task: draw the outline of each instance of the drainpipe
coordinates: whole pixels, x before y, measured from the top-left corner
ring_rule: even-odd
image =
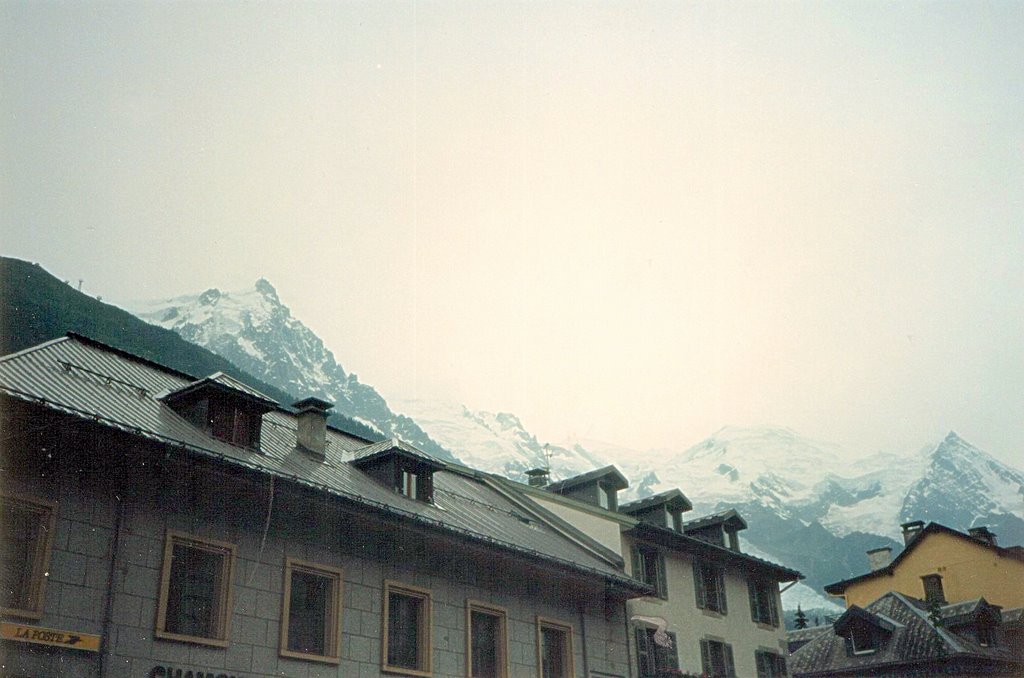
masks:
[[[116,514],[110,563],[107,581],[107,592],[102,630],[99,675],[103,678],[109,677],[109,660],[113,653],[113,643],[110,635],[112,624],[114,600],[114,586],[118,561],[120,556],[121,546],[122,527],[124,519],[126,500],[116,493],[114,495],[118,503]]]
[[[590,675],[588,663],[587,635],[586,632],[585,617],[583,605],[580,605],[579,612],[581,635],[581,639],[583,662],[583,675],[589,678]]]

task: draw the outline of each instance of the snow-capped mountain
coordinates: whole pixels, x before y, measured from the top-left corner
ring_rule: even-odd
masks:
[[[415,420],[435,440],[448,449],[453,450],[464,463],[474,468],[502,475],[516,480],[525,481],[524,471],[534,468],[550,467],[552,480],[562,479],[603,466],[606,462],[579,445],[563,446],[543,444],[525,429],[519,418],[512,414],[472,411],[463,405],[433,401],[397,399],[392,402],[395,408]]]
[[[435,456],[452,460],[453,455],[432,439],[412,420],[391,410],[385,400],[373,387],[360,382],[355,374],[346,372],[316,334],[291,315],[290,309],[281,302],[274,287],[262,277],[252,288],[236,292],[225,292],[212,288],[198,294],[157,301],[132,303],[128,310],[147,322],[172,330],[187,340],[226,358],[245,371],[285,391],[303,397],[313,394],[335,404],[335,409],[381,433],[381,437],[397,437]]]

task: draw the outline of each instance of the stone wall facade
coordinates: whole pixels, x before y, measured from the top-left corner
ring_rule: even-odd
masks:
[[[432,675],[438,678],[467,676],[467,600],[481,601],[507,610],[509,676],[538,676],[537,617],[555,619],[571,627],[576,676],[630,676],[625,600],[608,592],[599,577],[588,578],[537,559],[396,520],[363,506],[236,467],[185,458],[185,452],[63,416],[45,415],[43,432],[26,434],[3,450],[4,472],[0,491],[58,502],[58,515],[46,579],[44,611],[40,620],[19,620],[5,616],[3,621],[101,636],[99,653],[6,640],[0,641],[0,671],[4,676],[107,678],[188,677],[381,677],[383,584],[387,579],[430,591],[432,603]],[[170,530],[235,545],[229,639],[225,648],[154,638],[166,535]],[[279,653],[285,565],[287,556],[342,569],[340,663],[334,664],[282,657]]]

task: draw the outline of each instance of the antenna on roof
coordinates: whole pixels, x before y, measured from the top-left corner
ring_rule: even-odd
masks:
[[[545,464],[546,468],[550,473],[551,467],[551,461],[552,453],[550,449],[550,444],[546,443],[545,444],[543,449],[543,453],[545,458]]]
[[[85,280],[80,278],[78,281],[78,291],[81,292],[82,285],[84,281]]]

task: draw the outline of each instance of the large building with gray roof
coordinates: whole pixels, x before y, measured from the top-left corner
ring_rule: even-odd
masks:
[[[622,556],[538,505],[513,485],[465,468],[437,461],[398,441],[367,441],[325,425],[328,404],[310,398],[289,409],[223,375],[194,378],[74,334],[0,359],[0,404],[2,408],[2,580],[0,660],[3,675],[25,677],[212,678],[254,676],[633,676],[625,602],[652,589],[628,574]]]

